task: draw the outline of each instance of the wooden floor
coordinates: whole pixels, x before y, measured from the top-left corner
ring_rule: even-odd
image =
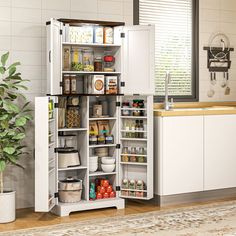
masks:
[[[122,216],[131,214],[142,213],[160,210],[160,206],[159,208],[156,203],[150,202],[126,201],[126,208],[122,210],[118,210],[114,208],[103,209],[72,213],[67,217],[59,217],[54,215],[50,213],[35,213],[33,208],[17,210],[17,218],[15,222],[6,224],[0,224],[0,232],[12,230],[39,227],[46,226],[63,223],[67,223],[80,220],[89,220],[94,218],[99,219],[97,218],[102,218],[114,216]],[[161,208],[162,209],[174,209],[189,206],[202,205],[207,204],[213,202],[205,202],[203,203],[188,204]],[[235,198],[233,199],[227,199],[216,201],[219,202],[224,202],[230,200],[236,200]]]

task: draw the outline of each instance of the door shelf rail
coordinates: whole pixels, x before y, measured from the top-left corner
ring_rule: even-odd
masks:
[[[146,119],[149,117],[145,116],[121,116],[122,119]]]
[[[120,162],[121,165],[132,165],[143,166],[147,166],[147,163],[131,162]]]

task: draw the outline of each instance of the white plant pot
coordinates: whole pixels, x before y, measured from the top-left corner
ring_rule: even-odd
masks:
[[[15,220],[15,215],[16,211],[15,206],[15,191],[7,191],[3,193],[0,193],[0,223],[6,223],[11,222]]]

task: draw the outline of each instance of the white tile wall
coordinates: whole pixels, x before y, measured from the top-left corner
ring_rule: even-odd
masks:
[[[59,18],[72,18],[96,20],[100,20],[123,21],[127,24],[132,24],[133,20],[133,13],[132,4],[133,0],[43,0],[0,0],[0,55],[7,51],[10,51],[10,61],[20,61],[22,65],[19,70],[22,72],[22,78],[31,80],[28,84],[29,90],[25,92],[26,96],[32,101],[32,108],[34,101],[34,97],[45,95],[46,85],[46,80],[45,51],[46,45],[45,22],[52,17]],[[6,185],[17,191],[17,208],[31,207],[34,203],[34,161],[33,157],[34,141],[33,123],[28,129],[26,142],[29,147],[30,155],[23,158],[21,162],[27,168],[24,170],[13,167],[10,167],[5,175]]]
[[[215,91],[215,95],[211,98],[207,97],[207,92],[211,86],[210,87],[209,73],[207,69],[207,56],[206,51],[203,51],[203,46],[207,46],[210,36],[215,33],[220,32],[227,34],[230,40],[232,46],[236,46],[236,0],[200,0],[200,6],[199,39],[199,81],[200,101],[236,101],[236,53],[234,52],[231,53],[232,64],[229,73],[229,83],[231,90],[230,95],[224,95],[224,89],[220,86],[222,82],[223,78],[223,73],[217,73],[217,84],[213,88]]]

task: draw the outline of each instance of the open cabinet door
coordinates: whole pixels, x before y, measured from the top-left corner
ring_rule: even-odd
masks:
[[[136,25],[138,26],[123,27],[124,31],[123,38],[124,36],[123,47],[123,63],[122,80],[126,83],[121,92],[127,95],[139,94],[146,95],[154,95],[154,33],[154,26],[144,26]]]
[[[35,212],[47,212],[51,210],[55,205],[57,203],[57,199],[55,193],[57,193],[57,160],[56,156],[55,149],[57,145],[57,138],[56,134],[57,130],[56,125],[56,112],[54,107],[55,99],[54,97],[36,97],[35,100]]]
[[[54,19],[51,19],[47,24],[47,54],[46,52],[47,60],[47,94],[54,95],[62,94],[61,93],[61,89],[60,85],[61,79],[61,67],[62,39],[62,23]]]

